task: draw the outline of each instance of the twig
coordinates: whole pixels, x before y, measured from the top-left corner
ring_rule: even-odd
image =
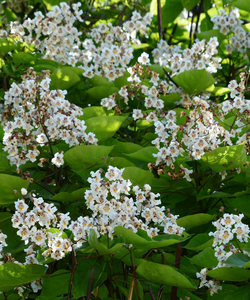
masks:
[[[177,28],[177,23],[175,23],[175,25],[173,29],[171,34],[167,43],[169,44],[167,45],[171,45],[171,42]]]
[[[163,69],[163,70],[165,74],[171,82],[173,82],[179,89],[179,85],[176,83],[175,82],[164,68]]]
[[[177,248],[175,263],[175,266],[178,270],[180,266],[181,250],[181,243],[178,243]],[[171,295],[171,300],[176,300],[177,292],[177,286],[172,286]]]

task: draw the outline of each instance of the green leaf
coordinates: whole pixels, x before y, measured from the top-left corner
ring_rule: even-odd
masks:
[[[194,69],[195,70],[191,70],[185,71],[173,77],[174,82],[178,84],[180,86],[189,94],[198,94],[215,83],[215,81],[213,77],[210,73],[203,69],[202,70],[198,70]]]
[[[209,276],[215,279],[222,280],[233,281],[238,282],[242,281],[246,281],[249,279],[250,275],[250,271],[245,269],[237,268],[236,267],[234,268],[221,267],[207,272]]]
[[[57,5],[59,6],[61,2],[61,0],[43,0],[43,2],[46,6],[48,11],[49,10],[52,10],[53,6]]]
[[[83,114],[84,115],[80,117],[80,119],[85,120],[89,119],[94,117],[107,116],[107,111],[104,107],[100,106],[89,106],[91,107],[87,107],[83,109],[82,108]]]
[[[182,274],[176,269],[172,267],[165,265],[155,263],[146,261],[139,265],[136,271],[138,275],[144,278],[148,281],[149,281],[166,285],[174,286],[191,289],[196,289],[196,286],[190,281],[188,277]]]
[[[202,31],[204,32],[196,33],[196,34],[199,39],[199,40],[203,40],[204,39],[208,42],[212,37],[216,37],[218,38],[218,42],[220,43],[227,37],[225,36],[221,33],[220,32],[219,30],[211,29],[213,30]]]
[[[125,155],[134,160],[132,161],[142,161],[147,163],[151,162],[155,160],[155,156],[154,158],[153,153],[155,154],[159,151],[155,148],[157,147],[149,146],[150,147],[143,148],[138,151],[128,154]]]
[[[162,16],[163,16],[162,21],[162,25],[164,29],[165,26],[166,28],[168,24],[174,22],[175,20],[179,15],[182,12],[183,8],[181,1],[182,0],[161,0],[161,4]],[[153,15],[157,16],[157,0],[154,0],[151,2],[150,11]]]
[[[228,257],[228,259],[223,263],[233,266],[242,267],[247,263],[250,261],[250,260],[249,256],[246,255],[242,253],[235,253],[237,254],[233,254]]]
[[[183,7],[187,9],[189,11],[200,1],[198,0],[181,0]]]
[[[230,89],[228,88],[216,86],[213,91],[213,92],[215,96],[219,96],[224,95],[230,92]]]
[[[195,227],[197,227],[203,224],[205,224],[213,220],[214,216],[209,214],[200,213],[198,214],[192,215],[188,215],[184,217],[178,219],[177,222],[178,225],[185,228],[186,232],[187,231]]]
[[[238,299],[243,300],[249,300],[250,298],[250,284],[248,284],[243,286],[242,286],[237,289],[236,291],[232,291],[223,297],[223,300],[234,300]],[[220,299],[222,299],[221,296]],[[210,299],[212,300],[212,298]],[[215,300],[217,300],[216,298]]]
[[[247,216],[250,217],[250,210],[249,199],[249,195],[240,195],[242,196],[237,196],[233,198],[231,198],[227,200],[232,207],[235,208],[236,208]]]
[[[250,10],[249,1],[247,0],[235,0],[231,1],[231,3],[232,4],[239,8],[240,9],[250,12]]]
[[[99,242],[95,230],[91,229],[88,237],[88,241],[91,246],[95,249],[97,250],[100,255],[105,255],[114,253],[118,251],[124,244],[124,239],[122,238],[120,238],[118,243],[116,243],[113,247],[109,248],[107,248],[107,246],[102,243]]]
[[[126,119],[126,116],[122,117],[123,116],[98,116],[100,117],[95,117],[88,119],[84,122],[87,127],[86,132],[93,132],[100,143],[101,140],[102,141],[106,140],[112,137],[120,127]]]
[[[137,144],[128,142],[122,142],[117,140],[117,139],[112,138],[110,139],[101,144],[103,144],[107,146],[112,146],[114,147],[110,154],[111,157],[120,157],[126,155],[124,154],[128,154],[133,153],[142,149],[143,149],[143,147]]]
[[[179,101],[181,98],[180,94],[176,93],[170,93],[172,94],[168,94],[164,96],[165,95],[161,96],[160,95],[160,100],[161,98],[164,102],[164,107],[170,109],[174,109],[176,106],[176,101]]]
[[[67,192],[61,192],[52,197],[52,199],[51,200],[63,202],[72,202],[83,201],[84,197],[84,193],[86,190],[86,188],[81,188],[71,193]]]
[[[91,78],[88,78],[87,81],[91,83],[91,85],[95,87],[98,86],[107,86],[111,87],[114,86],[114,83],[107,80],[109,79],[107,79],[97,75],[93,75],[95,76]]]
[[[6,38],[0,38],[0,53],[2,53],[6,54],[11,51],[15,49],[16,47],[16,45],[14,41],[12,41],[14,40],[10,38],[4,39]]]
[[[106,264],[104,261],[101,265],[97,263],[93,260],[93,259],[89,261],[87,260],[81,260],[78,265],[76,269],[75,275],[73,281],[73,288],[74,292],[71,293],[74,295],[74,299],[78,299],[87,295],[88,287],[92,271],[94,272],[92,282],[91,291],[97,287],[98,287],[105,281],[107,277],[107,273],[105,271]]]
[[[42,275],[44,275],[45,270],[44,266],[34,264],[26,265],[21,265],[9,262],[4,264],[0,265],[0,290],[3,292],[9,291],[15,287],[21,286],[28,283],[38,279],[42,277]]]
[[[32,54],[25,52],[17,52],[19,53],[15,53],[12,55],[13,59],[14,62],[17,66],[21,64],[25,64],[29,63],[34,60],[34,56]]]
[[[27,180],[23,180],[22,178],[15,176],[4,174],[0,174],[0,191],[1,189],[0,198],[0,205],[7,205],[13,203],[18,199],[20,194],[21,188],[25,188],[27,189],[29,185],[29,181]],[[13,191],[15,190],[19,192],[19,194],[14,194]]]
[[[9,252],[14,256],[17,253],[21,251],[23,251],[24,246],[24,242],[22,241],[21,241],[20,237],[16,234],[17,230],[16,228],[13,228],[11,218],[12,218],[12,214],[5,212],[1,212],[0,215],[0,228],[4,234],[8,235],[7,236],[6,240],[7,246],[3,248],[4,255],[5,254]]]
[[[246,163],[247,159],[246,151],[243,144],[239,145],[222,147],[217,148],[210,152],[206,152],[202,157],[201,159],[212,169],[216,172],[220,172],[226,170],[232,169],[238,167],[240,167]]]
[[[89,145],[82,145],[73,148],[69,150],[64,154],[64,158],[67,164],[74,170],[81,170],[88,169],[94,166],[98,169],[98,165],[102,165],[103,163],[103,157],[107,159],[108,155],[113,148],[112,146],[110,147],[105,146]]]
[[[4,10],[5,14],[8,22],[15,21],[17,20],[17,18],[16,14],[13,12],[14,11],[8,8],[7,8],[5,9]]]
[[[189,250],[193,250],[198,252],[202,250],[203,250],[208,247],[212,247],[213,242],[213,238],[211,238],[208,234],[204,233],[200,233],[202,234],[198,234],[192,238],[189,242],[184,248],[188,249]]]
[[[153,65],[149,65],[149,67],[148,67],[150,71],[153,71],[159,74],[160,77],[164,77],[165,75],[164,70],[163,72],[163,67],[158,64],[151,64]]]
[[[123,157],[113,157],[113,159],[110,163],[110,165],[111,165],[120,169],[124,168],[125,167],[136,167],[136,165],[130,161],[126,159]]]
[[[40,72],[43,70],[50,70],[52,72],[60,66],[60,64],[54,61],[49,60],[45,59],[42,59],[31,62],[32,66],[33,67],[35,71]]]
[[[58,68],[53,71],[51,75],[51,81],[50,88],[53,89],[58,89],[67,90],[75,85],[80,82],[80,77],[73,71],[70,68],[66,67],[61,67],[63,68]]]
[[[136,233],[135,233],[130,230],[126,228],[121,226],[118,226],[114,228],[116,235],[123,238],[127,244],[131,244],[135,247],[139,249],[149,250],[149,249],[165,247],[178,243],[185,241],[187,239],[176,235],[160,235],[156,236],[152,239],[147,236],[147,238],[140,236],[138,232]]]
[[[126,85],[130,86],[131,82],[128,82],[127,80],[129,76],[130,78],[130,74],[126,71],[123,76],[120,77],[115,79],[114,81],[114,85],[118,88],[120,89],[124,86]]]
[[[123,178],[125,179],[129,179],[134,185],[138,185],[142,188],[145,184],[149,184],[150,185],[154,177],[154,176],[150,171],[146,171],[136,167],[126,167],[123,173]]]
[[[187,298],[185,299],[196,300],[202,300],[202,299],[198,297],[189,291],[185,289],[179,288],[177,290],[177,295],[179,299],[183,299]]]
[[[101,101],[102,99],[107,97],[115,93],[118,93],[119,89],[116,87],[110,86],[106,86],[106,85],[104,86],[99,86],[93,87],[88,90],[87,91],[88,96],[92,99],[96,101]]]
[[[43,276],[43,286],[41,294],[41,297],[48,299],[54,298],[61,295],[66,294],[68,293],[69,285],[71,274],[71,272],[65,269],[61,269],[51,274]]]
[[[203,267],[212,268],[217,266],[218,265],[218,261],[216,257],[215,256],[215,250],[210,247],[206,248],[203,251],[196,255],[191,258],[190,259],[191,262],[196,265]]]

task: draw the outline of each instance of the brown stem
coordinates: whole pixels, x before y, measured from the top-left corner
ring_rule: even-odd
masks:
[[[136,289],[138,300],[141,300],[139,290],[137,278],[138,277],[135,277],[135,281]],[[134,275],[136,276],[136,274]]]
[[[180,268],[180,264],[181,252],[181,243],[178,243],[177,248],[175,263],[175,267],[178,269]],[[176,300],[177,294],[177,288],[176,286],[172,286],[171,295],[171,300]]]
[[[151,286],[147,287],[149,288],[149,293],[152,300],[156,300],[155,299]]]
[[[133,292],[134,285],[135,281],[135,272],[134,270],[133,275],[130,286],[129,293],[127,300],[132,300]]]
[[[194,38],[196,38],[196,32],[198,32],[198,25],[200,17],[200,15],[201,13],[204,0],[201,0],[199,7],[198,15],[197,18],[196,25],[195,29]]]
[[[158,24],[159,40],[161,40],[162,34],[162,19],[161,4],[161,0],[157,0],[157,14]]]
[[[90,300],[91,296],[92,285],[94,273],[94,268],[93,266],[92,270],[88,285],[86,300]]]

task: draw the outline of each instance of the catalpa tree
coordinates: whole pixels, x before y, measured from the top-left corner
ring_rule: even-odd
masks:
[[[1,132],[0,174],[0,300],[36,299],[41,300],[85,299],[108,300],[205,299],[248,300],[250,296],[249,188],[250,182],[250,90],[249,86],[250,32],[250,7],[247,0],[200,0],[80,1],[61,2],[57,0],[30,1],[5,0],[0,6],[0,99]]]

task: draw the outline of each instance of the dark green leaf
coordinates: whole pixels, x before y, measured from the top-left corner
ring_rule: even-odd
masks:
[[[99,164],[103,164],[103,156],[106,160],[108,155],[113,148],[113,147],[102,146],[92,145],[82,145],[73,148],[69,150],[65,153],[64,158],[67,163],[72,169],[80,171],[82,170],[91,168],[93,166],[97,166],[97,168]]]
[[[49,299],[54,298],[61,295],[66,294],[68,293],[70,277],[71,277],[71,272],[67,270],[61,269],[51,274],[43,276],[43,286],[41,296],[49,300]]]
[[[102,99],[107,97],[115,93],[118,93],[119,89],[116,87],[105,85],[101,85],[103,86],[97,86],[90,88],[87,92],[88,96],[95,100],[96,101],[101,101]]]
[[[123,178],[125,179],[129,179],[134,185],[138,185],[142,188],[145,184],[149,184],[150,185],[154,177],[152,173],[150,171],[146,171],[136,167],[126,167],[123,173]]]
[[[194,9],[194,6],[200,1],[198,0],[181,0],[183,7],[187,9],[189,12],[193,7]]]
[[[213,238],[211,238],[208,234],[204,233],[200,233],[202,234],[198,234],[191,239],[190,241],[184,248],[191,250],[198,251],[196,252],[203,250],[208,247],[211,247],[213,242]]]
[[[237,268],[236,267],[234,268],[221,267],[210,271],[208,271],[208,275],[213,278],[220,280],[235,281],[235,282],[246,281],[249,279],[250,275],[250,271],[245,269]]]
[[[196,255],[191,258],[190,259],[191,262],[196,265],[200,266],[204,268],[205,267],[212,268],[217,266],[218,265],[218,261],[216,257],[215,256],[215,250],[210,247],[206,248],[203,251]]]
[[[104,244],[98,241],[97,235],[95,231],[96,230],[90,229],[90,232],[88,237],[88,241],[91,246],[95,249],[97,250],[100,255],[111,254],[116,252],[124,245],[124,241],[122,237],[120,240],[120,242],[116,243],[113,247],[109,248]]]
[[[176,269],[172,267],[165,265],[150,262],[146,261],[139,265],[136,271],[138,275],[143,277],[144,278],[148,281],[167,285],[174,286],[191,289],[196,289],[196,286],[190,281],[188,277],[182,274]]]
[[[246,255],[242,253],[235,253],[237,254],[233,254],[228,257],[228,259],[223,263],[233,266],[242,267],[247,263],[250,261],[250,260],[249,256]]]
[[[29,185],[29,181],[28,180],[24,180],[19,177],[5,174],[0,174],[0,191],[1,189],[0,198],[0,205],[7,205],[17,201],[20,195],[21,188],[25,188],[27,189]],[[19,194],[14,194],[13,191],[15,190],[19,192]]]
[[[188,215],[184,217],[178,219],[177,222],[178,225],[185,228],[186,232],[187,231],[193,228],[209,222],[212,220],[213,220],[214,216],[212,215],[201,213],[200,214],[190,215]]]

